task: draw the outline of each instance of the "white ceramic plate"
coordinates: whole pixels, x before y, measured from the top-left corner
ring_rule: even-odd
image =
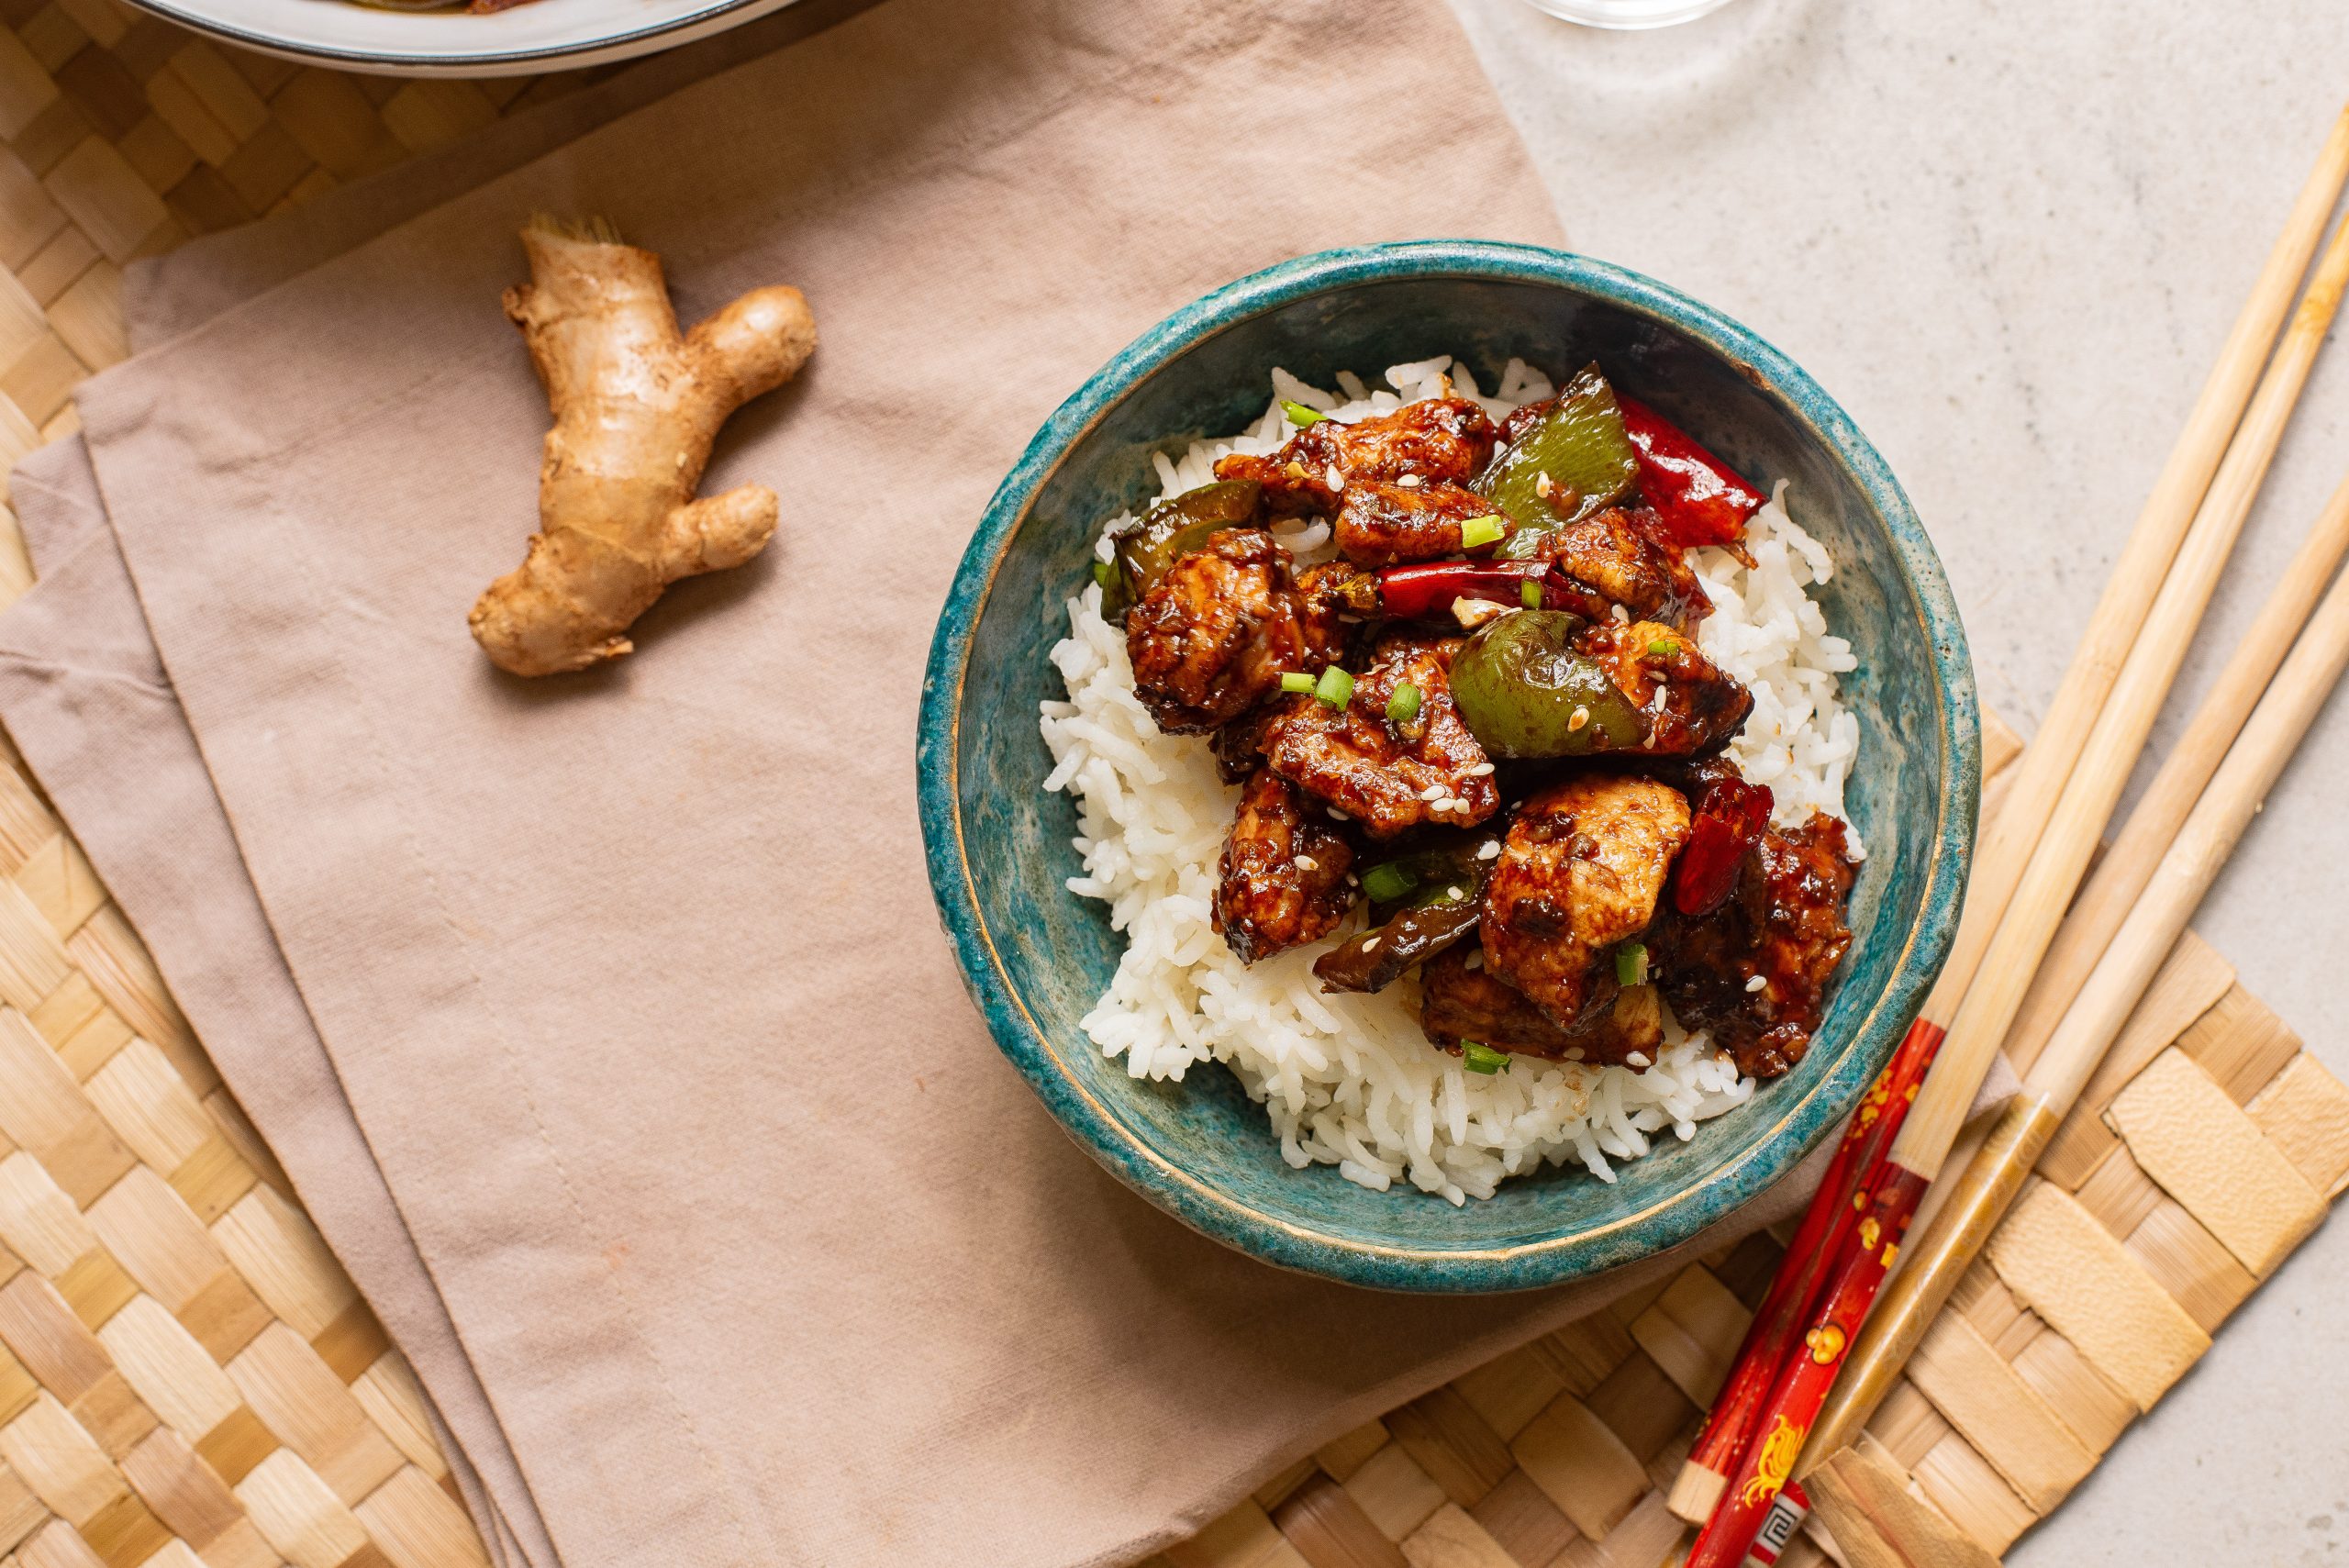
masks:
[[[480,16],[455,11],[405,12],[373,8],[346,0],[133,0],[142,7],[204,33],[272,54],[362,72],[398,75],[499,76],[577,68],[629,58],[707,37],[779,9],[792,0],[535,0],[503,12]]]

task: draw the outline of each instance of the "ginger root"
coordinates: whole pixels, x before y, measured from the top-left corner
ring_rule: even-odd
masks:
[[[753,484],[696,499],[716,433],[736,407],[791,378],[816,346],[814,321],[798,289],[772,285],[745,294],[680,337],[658,255],[620,242],[605,228],[576,233],[540,217],[521,233],[532,280],[505,292],[505,312],[522,330],[555,419],[544,440],[539,529],[521,566],[491,584],[469,615],[471,632],[497,666],[521,676],[575,671],[631,651],[626,630],[676,579],[739,565],[757,554],[777,528],[780,503],[772,489]]]

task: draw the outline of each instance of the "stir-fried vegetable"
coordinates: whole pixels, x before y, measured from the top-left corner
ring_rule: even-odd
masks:
[[[1217,481],[1160,502],[1142,518],[1113,536],[1116,559],[1122,573],[1129,603],[1145,596],[1177,559],[1205,546],[1209,537],[1219,530],[1244,527],[1256,520],[1261,501],[1261,486],[1253,481]],[[1112,585],[1105,584],[1105,601]],[[1105,614],[1113,607],[1105,602]]]
[[[1619,399],[1623,427],[1638,456],[1640,489],[1649,506],[1659,516],[1668,539],[1685,548],[1738,545],[1750,518],[1765,499],[1717,457],[1652,408],[1626,395]]]
[[[1451,673],[1453,701],[1468,728],[1488,754],[1500,758],[1577,756],[1639,750],[1647,735],[1642,715],[1598,662],[1574,651],[1571,639],[1586,622],[1563,612],[1528,610],[1497,619],[1478,629],[1453,659]]]
[[[1462,885],[1463,897],[1456,899],[1442,896],[1447,889],[1439,889],[1437,901],[1407,906],[1383,924],[1319,956],[1313,968],[1328,991],[1373,992],[1384,989],[1409,969],[1475,932],[1481,915],[1481,902],[1466,885]]]
[[[1464,550],[1478,549],[1499,541],[1505,538],[1508,530],[1508,518],[1496,514],[1469,518],[1462,525],[1461,546]]]
[[[1375,992],[1386,988],[1408,970],[1475,933],[1481,917],[1482,895],[1490,862],[1477,857],[1486,836],[1479,835],[1442,843],[1371,868],[1363,876],[1363,889],[1375,904],[1403,904],[1387,919],[1319,958],[1313,967],[1327,991]]]
[[[1462,1045],[1463,1065],[1468,1071],[1486,1075],[1492,1075],[1507,1069],[1511,1060],[1509,1055],[1475,1041],[1463,1041]]]
[[[1498,551],[1515,560],[1538,555],[1538,534],[1616,502],[1630,491],[1640,474],[1639,457],[1629,438],[1613,391],[1595,363],[1577,373],[1550,407],[1494,459],[1476,486],[1520,526]]]

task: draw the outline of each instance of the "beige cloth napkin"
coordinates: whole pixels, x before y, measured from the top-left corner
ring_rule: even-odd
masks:
[[[1202,288],[1321,245],[1435,232],[1552,239],[1555,221],[1450,20],[1436,5],[1152,6],[1035,0],[985,9],[902,0],[653,105],[206,323],[95,383],[82,400],[106,508],[243,863],[168,838],[160,808],[109,855],[59,784],[96,765],[50,736],[26,750],[100,862],[187,852],[190,882],[131,912],[152,938],[251,886],[282,951],[233,974],[246,1006],[304,1003],[354,1119],[254,1109],[309,1199],[364,1142],[431,1282],[554,1549],[564,1562],[1114,1562],[1186,1534],[1295,1453],[1631,1284],[1499,1301],[1373,1296],[1266,1270],[1182,1230],[1103,1176],[1060,1136],[991,1048],[934,930],[912,808],[912,730],[923,650],[951,567],[994,482],[1051,406],[1124,339]],[[785,532],[760,564],[672,593],[627,663],[590,679],[526,688],[495,676],[463,634],[462,608],[518,552],[544,406],[494,300],[518,267],[510,230],[533,209],[602,212],[665,251],[686,315],[777,277],[807,288],[826,341],[802,384],[738,418],[712,486],[755,475],[785,493]],[[124,589],[87,542],[45,629],[11,617],[0,709],[27,734],[65,725],[94,677],[54,611]],[[382,1205],[313,1206],[346,1261],[388,1245]],[[423,1305],[393,1330],[411,1351],[439,1332]],[[494,1485],[451,1396],[434,1387],[457,1440]],[[176,987],[196,962],[155,945]]]
[[[500,1427],[353,1117],[241,867],[231,831],[154,651],[101,505],[83,444],[77,436],[34,452],[11,475],[11,494],[40,579],[0,622],[0,711],[122,909],[143,935],[197,1036],[273,1148],[296,1159],[291,1173],[305,1206],[419,1376],[465,1502],[498,1563],[553,1564],[553,1550]]]

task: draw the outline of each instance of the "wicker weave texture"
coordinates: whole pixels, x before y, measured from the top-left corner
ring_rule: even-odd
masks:
[[[484,1562],[407,1370],[315,1232],[73,841],[0,741],[0,1568],[444,1568]],[[2182,945],[2027,1197],[1874,1425],[1870,1473],[1824,1483],[1853,1563],[1959,1561],[1972,1542],[1994,1553],[2059,1502],[2320,1215],[2349,1173],[2349,1095],[2196,939]],[[110,0],[0,0],[0,464],[74,428],[71,388],[127,352],[118,295],[125,261],[284,207],[586,81],[403,82],[299,68],[205,41]],[[1779,1254],[1759,1236],[1387,1415],[1279,1477],[1163,1562],[1180,1568],[1657,1568],[1683,1541],[1662,1497]],[[0,510],[0,605],[32,581],[14,517]],[[1820,1549],[1799,1541],[1785,1561],[1815,1564]]]

